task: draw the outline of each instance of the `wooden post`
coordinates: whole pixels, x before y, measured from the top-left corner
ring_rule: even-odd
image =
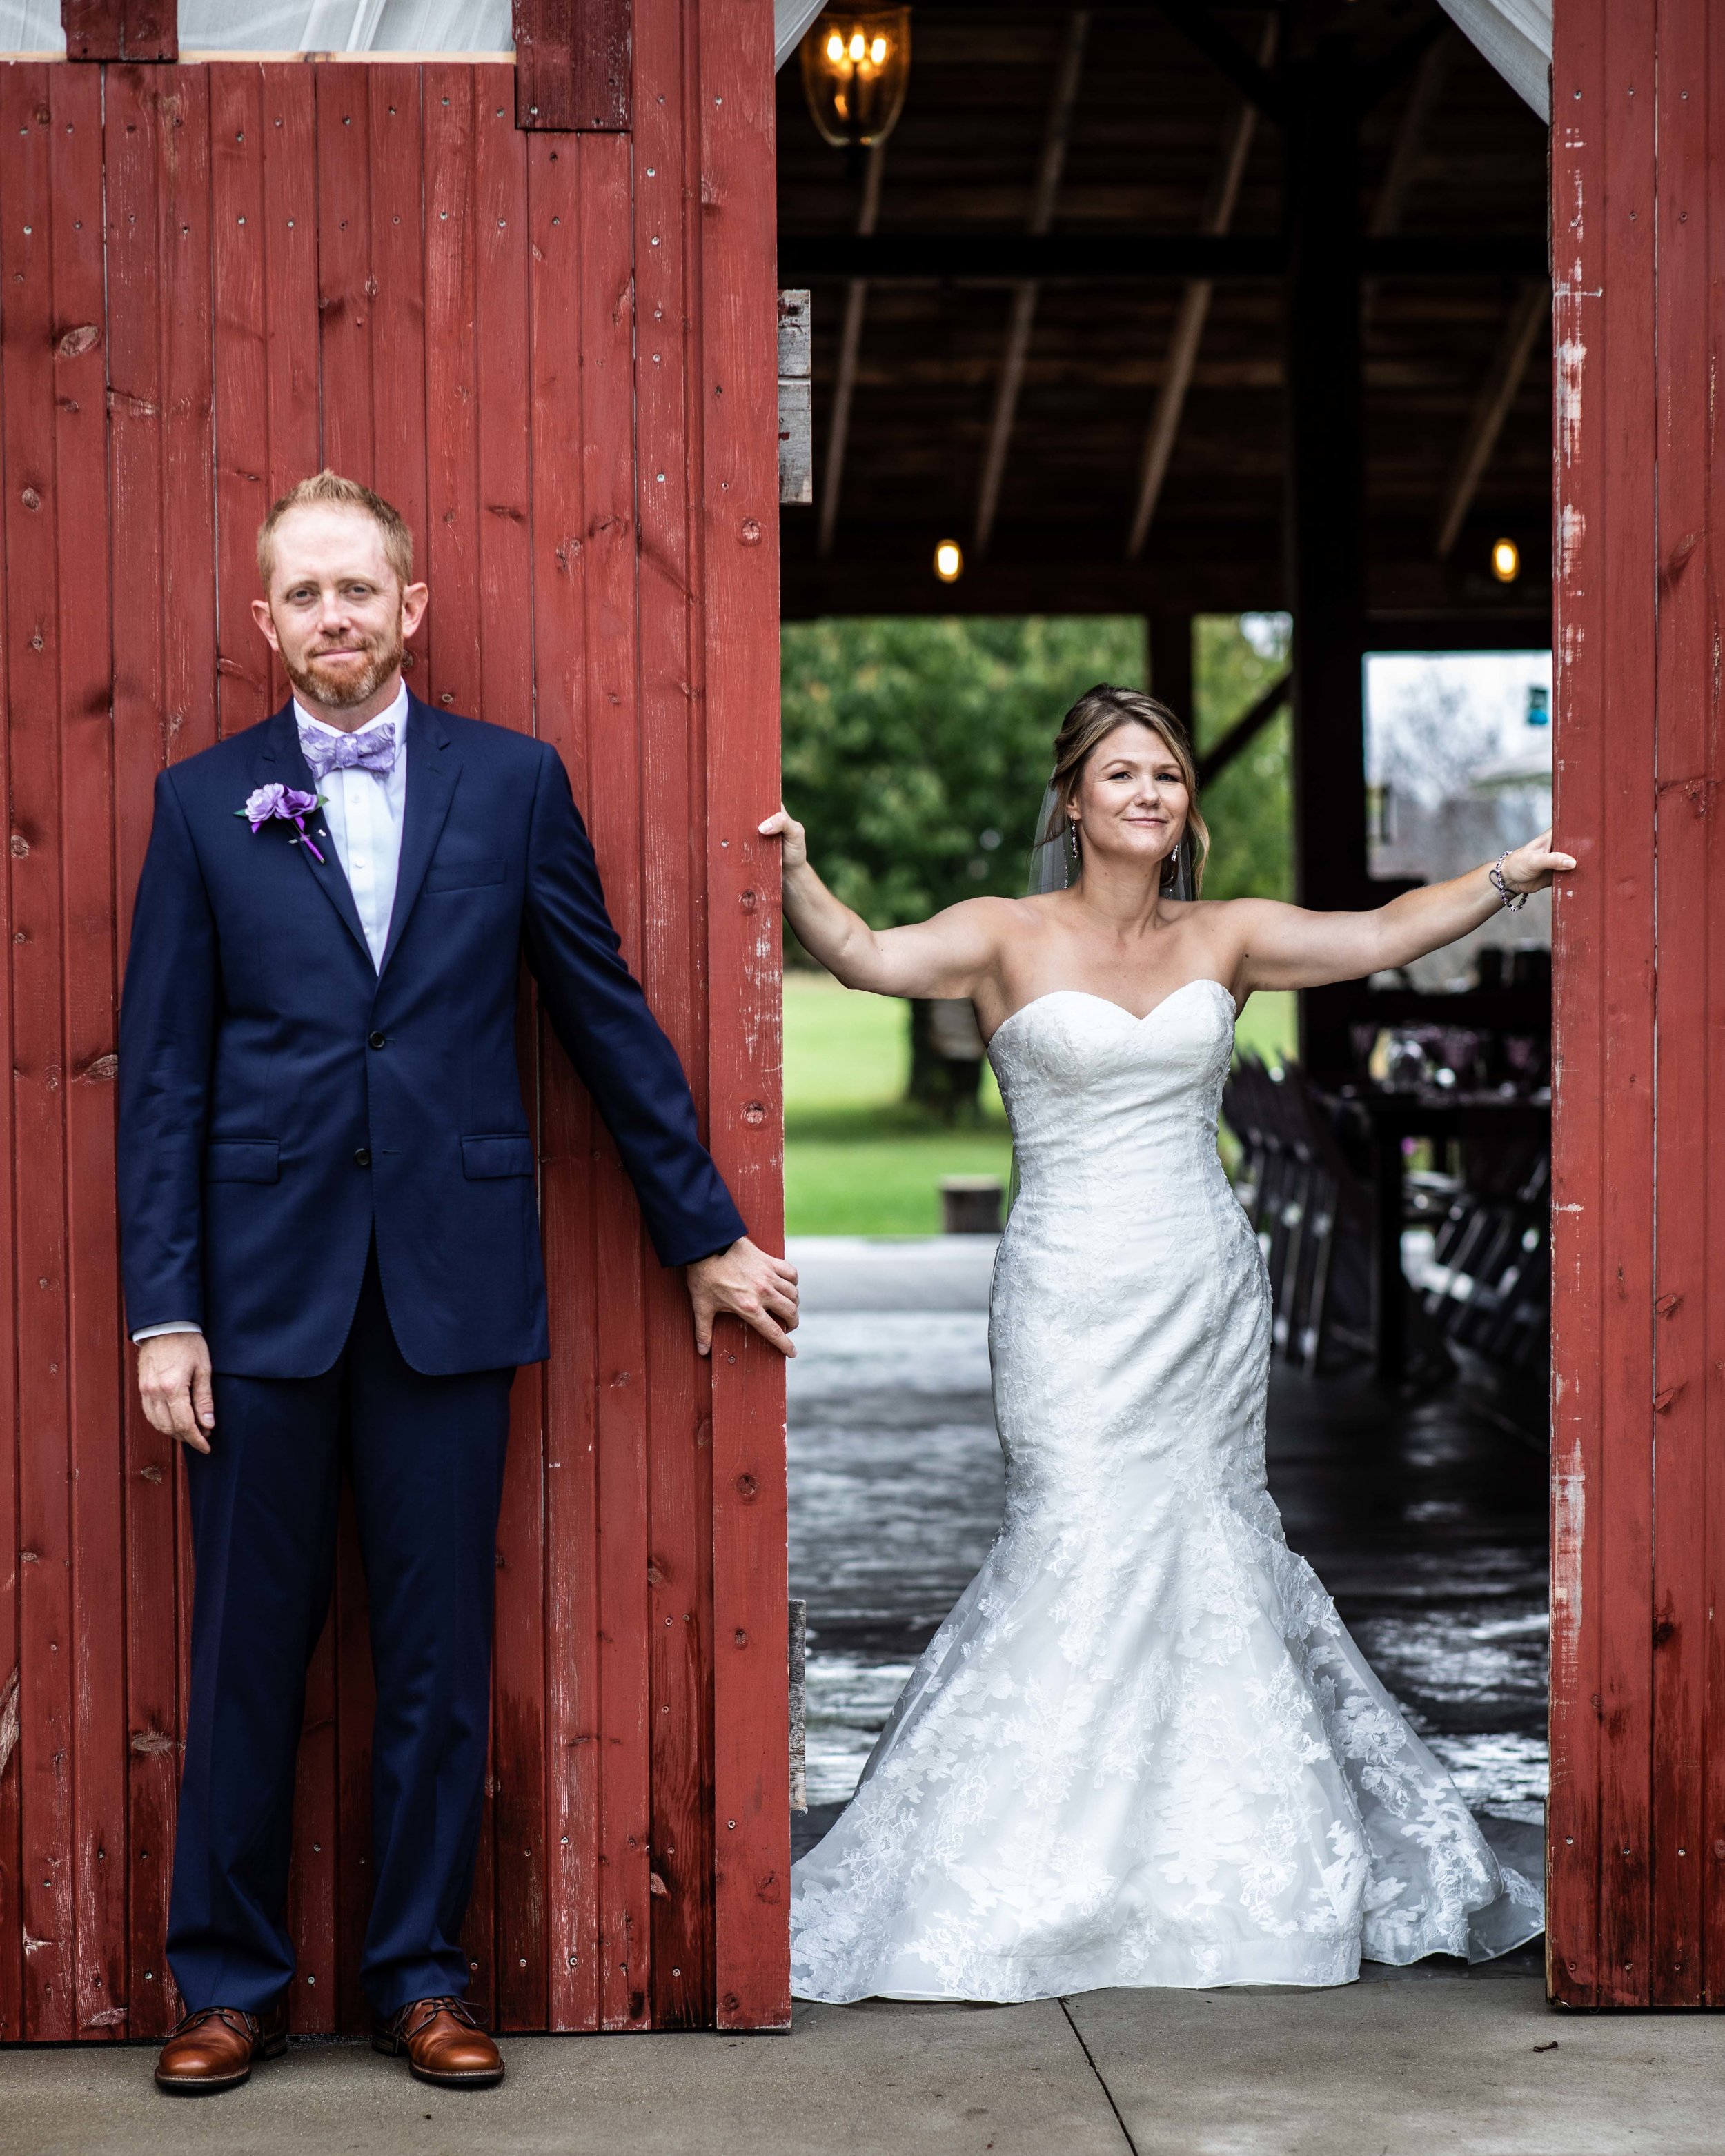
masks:
[[[122,61],[135,62],[172,61],[178,59],[177,0],[62,0],[61,13],[69,60],[84,62]]]
[[[1189,613],[1154,613],[1147,619],[1149,680],[1153,694],[1186,724],[1189,736],[1195,740],[1197,730],[1194,703],[1194,620]]]
[[[1725,833],[1721,827],[1721,546],[1715,500],[1721,444],[1712,391],[1725,352],[1725,302],[1716,270],[1725,228],[1725,35],[1712,0],[1558,0],[1553,59],[1551,195],[1555,347],[1556,832],[1580,865],[1554,904],[1553,1548],[1548,1988],[1570,2006],[1717,2005],[1725,1997],[1725,1681],[1716,1614],[1725,1584],[1725,1479],[1716,1466],[1725,1400],[1725,1307],[1711,1263],[1725,1254],[1725,1157],[1713,1136],[1725,1122]]]
[[[1286,487],[1285,532],[1287,588],[1292,613],[1293,803],[1296,889],[1300,904],[1323,910],[1368,905],[1362,669],[1363,652],[1363,474],[1357,94],[1348,41],[1337,36],[1291,56],[1285,84],[1289,257],[1286,295]],[[1349,987],[1306,991],[1301,998],[1301,1055],[1309,1070],[1331,1072],[1348,1067]]]

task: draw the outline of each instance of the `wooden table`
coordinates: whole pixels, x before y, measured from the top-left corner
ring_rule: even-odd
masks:
[[[1408,1138],[1498,1140],[1524,1134],[1543,1136],[1548,1145],[1552,1109],[1548,1097],[1469,1092],[1430,1086],[1400,1091],[1376,1085],[1351,1088],[1323,1096],[1358,1123],[1368,1143],[1373,1187],[1373,1333],[1375,1364],[1380,1377],[1394,1383],[1405,1370],[1405,1280],[1400,1253],[1404,1204],[1403,1142]]]

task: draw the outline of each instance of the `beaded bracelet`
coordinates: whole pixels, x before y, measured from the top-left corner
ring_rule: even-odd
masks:
[[[1499,893],[1505,908],[1512,911],[1520,911],[1524,907],[1530,894],[1524,891],[1512,891],[1507,885],[1503,874],[1503,864],[1507,860],[1509,850],[1506,849],[1488,872],[1489,880]]]

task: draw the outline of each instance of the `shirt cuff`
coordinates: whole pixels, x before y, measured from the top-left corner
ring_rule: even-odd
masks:
[[[203,1328],[199,1324],[187,1320],[164,1322],[140,1329],[131,1335],[134,1345],[151,1338],[177,1333],[202,1333]]]

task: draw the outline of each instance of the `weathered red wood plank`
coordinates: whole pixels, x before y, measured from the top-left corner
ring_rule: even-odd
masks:
[[[168,752],[162,614],[166,593],[163,446],[166,380],[158,189],[160,111],[151,77],[138,69],[108,69],[105,80],[110,529],[127,534],[126,572],[113,586],[115,855],[118,950],[125,950],[137,880],[151,823],[153,782]],[[131,1974],[129,2035],[162,2035],[178,2013],[164,1953],[181,1725],[177,1573],[178,1450],[144,1422],[128,1368],[126,1389],[126,1665],[128,1727],[128,1949]]]
[[[266,131],[263,177],[268,237],[269,324],[266,357],[270,456],[264,495],[270,502],[321,465],[318,201],[316,188],[315,71],[298,64],[273,64],[260,69]],[[268,659],[268,685],[257,707],[259,716],[281,706],[288,687],[278,660]]]
[[[178,58],[177,0],[62,0],[61,15],[68,59],[74,61],[173,61]]]
[[[533,718],[532,648],[517,619],[522,594],[531,591],[526,157],[525,141],[514,126],[510,80],[502,67],[475,69],[475,253],[479,319],[485,326],[476,352],[480,601],[486,716],[490,722],[530,732]],[[517,1378],[499,1531],[493,1728],[499,2023],[527,2030],[548,2026],[546,1881],[545,1694],[542,1373],[535,1368]],[[518,1028],[530,1069],[535,1055],[536,1018],[528,998]]]
[[[636,1205],[608,1136],[595,1132],[598,1248],[597,1324],[600,1640],[602,2024],[609,2028],[646,2026],[649,1992],[651,1840],[647,1474],[647,1378],[643,1296],[644,1240]],[[641,946],[641,782],[636,700],[632,246],[629,144],[616,138],[588,136],[579,142],[582,280],[580,435],[585,512],[584,706],[589,794],[584,804],[610,909],[628,962],[638,967]]]
[[[552,1327],[545,1380],[547,1890],[550,2025],[561,2030],[596,2030],[599,2022],[598,1904],[599,1778],[598,1658],[595,1264],[591,1106],[555,1041],[543,1034],[538,1071],[542,1228]],[[532,567],[537,732],[562,756],[579,802],[588,798],[583,699],[586,519],[580,456],[581,254],[578,164],[568,143],[543,136],[529,141],[531,391],[533,450]]]
[[[1705,1868],[1702,1916],[1705,1968],[1702,2003],[1717,2006],[1725,1997],[1725,1645],[1717,1623],[1707,1623],[1704,1643],[1705,1691],[1702,1855]],[[1705,1269],[1692,1283],[1697,1398],[1693,1409],[1706,1432],[1717,1432],[1725,1419],[1725,1295],[1722,1295],[1722,1263],[1725,1263],[1725,1183],[1715,1145],[1698,1188],[1706,1224]],[[1709,17],[1701,92],[1706,102],[1705,215],[1710,290],[1707,327],[1709,381],[1725,361],[1725,38]],[[1703,747],[1708,783],[1710,842],[1705,903],[1710,920],[1725,898],[1725,869],[1717,814],[1725,754],[1718,683],[1710,676]],[[1705,1486],[1707,1556],[1702,1609],[1715,1613],[1725,1592],[1725,1474],[1709,1459]],[[1716,1043],[1725,1024],[1725,936],[1710,926],[1707,954],[1707,1040]],[[1722,606],[1719,507],[1716,487],[1709,495],[1705,567],[1708,618],[1717,624]],[[1709,1051],[1704,1068],[1702,1116],[1712,1132],[1725,1131],[1725,1056]],[[1701,452],[1710,476],[1717,471],[1722,442],[1716,399],[1709,397]]]
[[[1711,362],[1712,239],[1707,167],[1707,10],[1683,0],[1661,11],[1657,82],[1658,707],[1655,760],[1657,869],[1656,1075],[1656,1256],[1653,1362],[1656,1545],[1652,1586],[1652,1932],[1648,1994],[1658,2005],[1694,2004],[1703,1989],[1703,1789],[1707,1646],[1707,1304],[1708,1209],[1697,1199],[1707,1188],[1710,897],[1709,743],[1717,721],[1714,660],[1717,623],[1710,459],[1696,452],[1712,429],[1704,399]]]
[[[218,732],[226,736],[254,722],[263,710],[269,689],[268,650],[252,619],[251,602],[256,590],[254,536],[270,505],[269,349],[267,289],[275,285],[270,218],[265,189],[266,148],[272,136],[261,69],[235,64],[213,69],[211,80],[213,279],[213,282],[218,666],[216,686]]]
[[[697,105],[700,118],[699,210],[707,737],[712,1150],[756,1238],[772,1248],[782,1235],[778,867],[755,828],[777,802],[778,620],[775,219],[773,176],[773,75],[770,11],[702,3]],[[715,1346],[713,1457],[715,1819],[717,2016],[721,2027],[779,2027],[789,2023],[785,1448],[783,1365],[774,1351],[732,1323]]]
[[[1654,859],[1649,802],[1656,687],[1654,563],[1656,544],[1654,317],[1655,138],[1654,0],[1632,0],[1609,13],[1604,55],[1604,285],[1607,291],[1609,372],[1600,442],[1608,470],[1602,567],[1607,591],[1599,721],[1606,746],[1603,807],[1613,899],[1604,916],[1602,1080],[1607,1101],[1601,1242],[1607,1262],[1603,1320],[1600,1696],[1601,2003],[1632,2004],[1647,1998],[1651,1944],[1651,1615],[1648,1599],[1651,1571],[1654,1081]]]
[[[418,573],[423,574],[429,548],[426,507],[424,237],[421,202],[424,170],[421,71],[418,68],[369,64],[364,69],[369,94],[371,143],[370,165],[372,304],[381,330],[372,382],[377,487],[403,515],[413,536]],[[429,612],[415,636],[405,669],[409,685],[424,692],[435,638],[436,623]]]
[[[124,1673],[121,1353],[113,1179],[116,1006],[111,866],[111,747],[100,80],[95,72],[68,69],[50,72],[54,426],[60,629],[61,895],[66,963],[63,1078],[66,1176],[68,1374],[70,1419],[72,1605],[73,1746],[69,1767],[74,1810],[75,2017],[80,2035],[118,2037],[126,2034],[126,1712]]]
[[[22,1830],[23,2033],[38,2041],[75,2035],[73,1775],[74,1726],[64,1224],[62,855],[59,745],[62,644],[55,538],[60,512],[54,446],[52,134],[44,69],[32,67],[0,81],[0,129],[23,146],[18,173],[28,214],[8,216],[0,236],[0,279],[6,294],[5,534],[10,634],[7,650],[10,856],[13,1183],[16,1267],[13,1320],[18,1425],[23,1436],[18,1484],[19,1731],[17,1749]]]
[[[523,130],[626,131],[630,127],[630,0],[514,0],[512,32],[516,56],[515,105],[516,124]]]
[[[1554,61],[1552,217],[1554,302],[1556,751],[1554,815],[1563,844],[1577,855],[1580,871],[1554,891],[1553,1345],[1551,1789],[1548,1811],[1548,1985],[1554,1996],[1582,2006],[1597,1998],[1599,1844],[1598,1769],[1599,1535],[1588,1532],[1589,1503],[1597,1487],[1602,1373],[1599,1266],[1603,1101],[1599,1086],[1603,858],[1600,848],[1603,768],[1595,651],[1603,634],[1603,596],[1597,556],[1604,537],[1603,464],[1593,444],[1591,397],[1603,392],[1602,229],[1594,157],[1603,119],[1603,49],[1574,13],[1560,18]]]
[[[439,707],[485,716],[480,596],[480,517],[477,465],[477,280],[475,255],[475,132],[478,91],[472,66],[429,65],[421,72],[424,136],[426,403],[429,541],[425,570],[437,614],[435,664],[421,693]],[[464,1938],[469,1950],[472,1995],[488,2016],[495,2016],[495,1806],[488,1797],[475,1887]]]
[[[634,23],[635,197],[634,238],[638,296],[636,495],[642,525],[638,562],[642,767],[654,774],[655,813],[644,820],[643,979],[654,1009],[679,1050],[705,1117],[706,1083],[704,737],[692,583],[698,470],[690,454],[700,394],[685,324],[695,318],[694,261],[681,208],[685,117],[682,11],[662,0],[644,0]],[[711,1832],[712,1790],[707,1671],[711,1652],[711,1373],[691,1352],[687,1297],[677,1279],[649,1270],[647,1312],[651,1428],[649,1498],[653,1868],[665,1890],[653,1895],[652,2017],[655,2027],[708,2026],[712,2020]]]
[[[370,104],[365,68],[321,68],[315,70],[318,225],[318,307],[322,461],[330,467],[369,485],[374,479],[373,382],[379,356],[371,245]],[[351,1499],[344,1496],[332,1616],[335,1664],[336,1892],[334,2026],[355,2030],[367,2025],[370,2009],[357,1981],[372,1877],[370,1822],[371,1740],[375,1707],[365,1584]]]
[[[479,604],[479,505],[476,489],[476,285],[473,243],[475,85],[470,68],[439,64],[422,70],[424,141],[427,489],[429,535],[425,573],[435,596],[435,671],[428,673],[430,701],[470,715],[484,716]]]
[[[0,1358],[0,1533],[5,1539],[0,1581],[0,2041],[16,2043],[23,2034],[23,1919],[20,1789],[23,1768],[18,1744],[21,1699],[18,1492],[20,1466],[14,1358]],[[40,160],[28,129],[17,121],[0,127],[0,195],[21,224],[27,206],[33,223],[33,176],[39,185]],[[12,699],[9,657],[19,625],[9,588],[9,532],[0,520],[0,753],[9,783]],[[0,1090],[0,1217],[10,1225],[13,1214],[12,1088]],[[10,1231],[0,1239],[0,1309],[12,1310],[15,1296],[14,1242]],[[0,334],[0,397],[8,403],[26,393],[12,363],[11,339]],[[0,995],[0,1067],[13,1068],[11,998]],[[0,879],[0,935],[12,949],[11,878]],[[4,429],[0,427],[0,477],[9,499],[16,490]]]
[[[373,368],[378,341],[372,275],[370,149],[370,104],[367,67],[316,68],[319,308],[323,460],[331,468],[369,485],[374,472]]]

